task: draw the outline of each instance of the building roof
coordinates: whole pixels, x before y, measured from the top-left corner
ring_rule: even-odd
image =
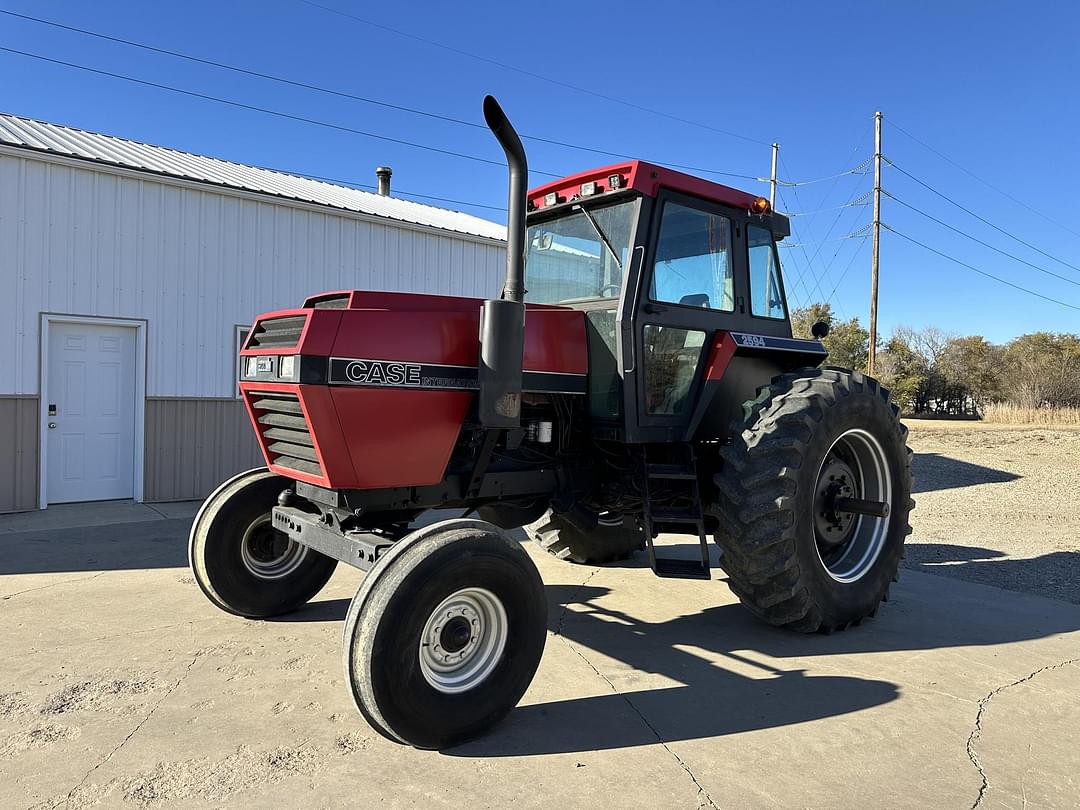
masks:
[[[246,165],[56,124],[0,113],[0,144],[170,177],[274,196],[441,230],[505,241],[506,229],[502,225],[468,214],[267,169]]]

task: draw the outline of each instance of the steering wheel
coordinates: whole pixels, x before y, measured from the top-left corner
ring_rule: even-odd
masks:
[[[611,297],[606,294],[608,290],[618,293],[621,288],[621,284],[609,284],[602,287],[598,292],[598,297]]]

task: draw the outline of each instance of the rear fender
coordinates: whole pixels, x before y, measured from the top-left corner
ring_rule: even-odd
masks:
[[[825,360],[827,353],[820,341],[775,337],[736,332],[717,332],[703,369],[704,381],[695,409],[687,426],[686,441],[727,441],[733,420],[742,417],[743,404],[754,399],[759,388],[769,383],[774,377],[801,367],[816,366]]]

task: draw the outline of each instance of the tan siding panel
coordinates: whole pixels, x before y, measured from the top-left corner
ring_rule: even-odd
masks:
[[[37,509],[38,459],[38,399],[34,397],[0,397],[0,513]]]
[[[196,499],[204,497],[225,479],[237,473],[264,463],[243,405],[239,400],[178,398],[174,399],[148,399],[146,405],[145,500],[152,501]]]

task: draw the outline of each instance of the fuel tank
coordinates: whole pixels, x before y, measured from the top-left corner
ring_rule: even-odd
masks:
[[[291,478],[335,489],[368,489],[435,484],[442,480],[452,451],[477,392],[480,299],[385,292],[347,291],[321,294],[307,299],[301,308],[267,313],[257,318],[241,352],[240,386],[243,400],[270,470]],[[579,310],[530,304],[526,308],[523,387],[526,392],[586,395],[588,365],[584,316]]]

